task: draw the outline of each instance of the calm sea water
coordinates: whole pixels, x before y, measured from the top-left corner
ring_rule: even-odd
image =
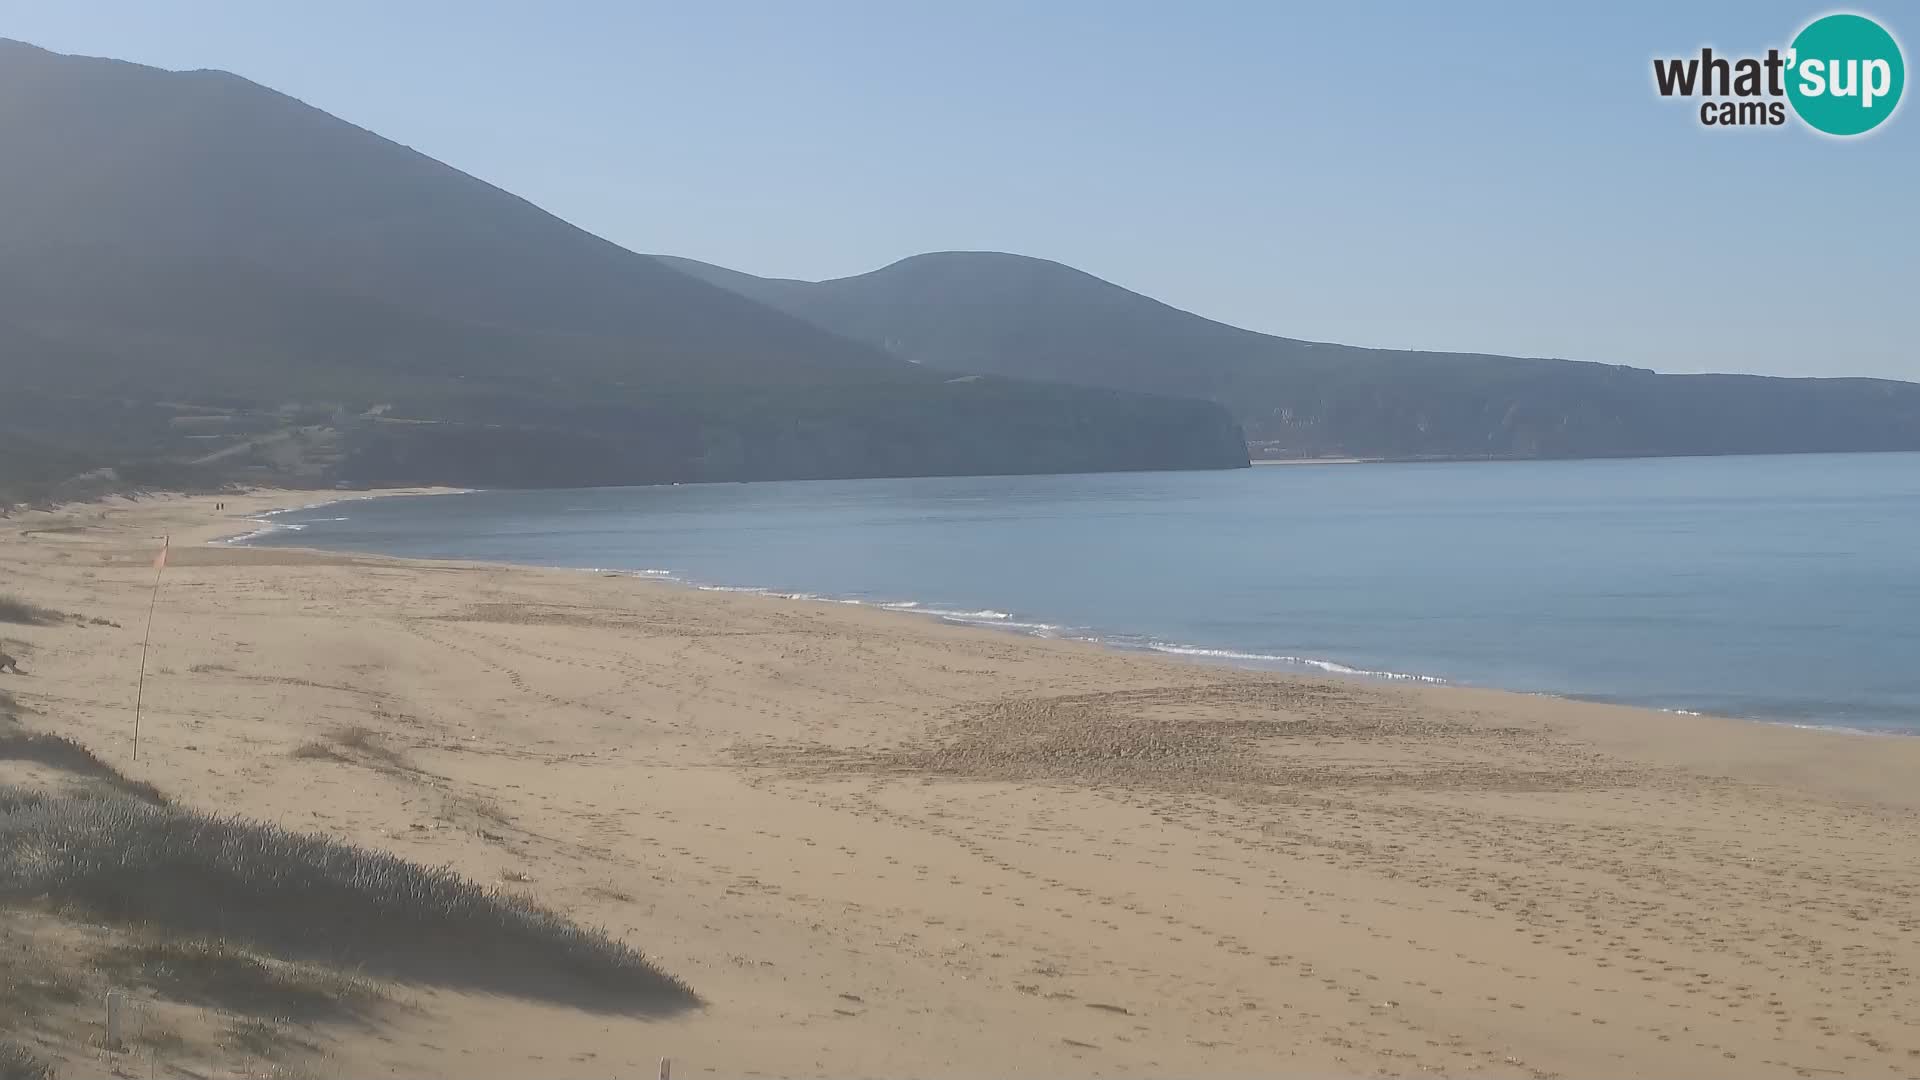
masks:
[[[891,605],[950,619],[1251,665],[1429,679],[1797,723],[1920,733],[1920,454],[1599,461],[1272,467],[1226,472],[801,482],[522,492],[345,502],[273,516],[270,528],[245,542],[643,572],[696,584]]]

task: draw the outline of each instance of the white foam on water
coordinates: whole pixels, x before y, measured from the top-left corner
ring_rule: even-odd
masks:
[[[839,603],[863,603],[856,600],[851,601],[804,592],[785,592],[761,587],[701,584],[693,584],[692,587],[700,591],[740,594],[795,601],[809,601]]]
[[[252,531],[236,536],[215,541],[217,543],[228,545],[241,545],[277,531],[281,531],[284,527],[256,518],[247,520],[260,527]]]
[[[923,606],[916,602],[882,605],[889,609],[937,618],[943,621],[965,625],[983,626],[1023,632],[1033,636],[1054,637],[1064,628],[1059,624],[1019,620],[1011,613],[992,609],[962,610]]]
[[[1009,613],[989,609],[973,611],[965,611],[937,608],[916,607],[912,609],[922,613],[952,620],[974,622],[994,622],[1012,625],[1013,616]]]
[[[249,523],[259,527],[252,531],[238,536],[212,541],[218,544],[236,546],[242,545],[265,536],[282,532],[301,532],[308,526],[303,523],[285,523],[266,520],[276,511],[256,518],[247,519]]]
[[[870,606],[901,613],[922,615],[960,624],[996,627],[1043,637],[1055,637],[1062,628],[1059,624],[1017,620],[1012,613],[991,609],[964,610],[926,606],[920,601],[877,602],[855,598],[830,596],[804,592],[786,592],[765,587],[693,583],[672,577],[665,572],[648,571],[692,587],[700,591],[749,595],[797,601],[809,601],[854,606]]]
[[[1158,642],[1152,642],[1146,646],[1153,651],[1174,655],[1190,656],[1215,659],[1300,665],[1335,674],[1442,685],[1449,681],[1439,676],[1421,674],[1356,668],[1330,660],[1284,654],[1263,654],[1224,649],[1192,647]]]
[[[1794,722],[1763,721],[1795,729],[1847,735],[1895,737],[1908,738],[1917,737],[1915,732],[1894,730],[1870,729],[1834,724]]]

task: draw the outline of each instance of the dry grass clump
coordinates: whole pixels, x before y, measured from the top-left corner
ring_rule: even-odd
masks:
[[[353,752],[368,760],[376,766],[396,771],[411,771],[413,767],[402,754],[386,746],[379,731],[365,726],[354,725],[337,728],[329,733],[327,737],[336,747]]]
[[[168,800],[153,784],[128,778],[84,746],[70,739],[52,734],[21,731],[0,732],[0,760],[30,761],[99,781],[114,791],[153,805],[164,805]]]
[[[512,824],[512,818],[498,802],[489,796],[477,793],[446,792],[442,796],[439,810],[436,816],[441,821],[457,826],[478,824],[482,828],[488,825],[503,827]]]
[[[380,750],[379,733],[373,729],[365,726],[354,725],[341,727],[330,732],[329,737],[336,743],[346,748],[365,751]]]
[[[49,625],[62,621],[61,613],[26,601],[12,594],[0,594],[0,622],[4,622],[25,625]]]
[[[295,748],[289,755],[297,759],[342,762],[358,762],[392,772],[413,772],[414,767],[403,754],[385,745],[381,732],[359,724],[334,728],[322,739],[311,740]]]
[[[0,787],[0,902],[37,902],[164,934],[211,938],[285,958],[298,958],[406,980],[554,1000],[607,1011],[662,1012],[692,1007],[698,999],[682,982],[660,971],[643,953],[596,930],[583,928],[526,898],[481,886],[445,868],[426,868],[395,856],[264,824],[117,799],[89,800]]]
[[[315,740],[303,744],[291,751],[291,756],[297,759],[310,760],[324,760],[344,762],[348,759],[326,742]]]
[[[51,1080],[54,1075],[53,1066],[24,1045],[10,1040],[0,1040],[0,1080]]]

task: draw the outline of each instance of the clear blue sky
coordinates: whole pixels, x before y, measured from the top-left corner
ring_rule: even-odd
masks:
[[[760,274],[814,278],[856,274],[926,249],[995,249],[1053,258],[1191,310],[1261,331],[1348,343],[1561,356],[1681,370],[1920,378],[1920,105],[1910,102],[1878,133],[1845,143],[1798,129],[1706,131],[1689,105],[1653,94],[1649,59],[1700,48],[1761,53],[1828,8],[1817,3],[1317,4],[1031,0],[571,3],[0,0],[0,33],[64,52],[107,55],[170,68],[220,67],[263,82],[510,190],[632,249],[685,255]],[[1899,35],[1914,63],[1920,7],[1883,1],[1863,8]]]

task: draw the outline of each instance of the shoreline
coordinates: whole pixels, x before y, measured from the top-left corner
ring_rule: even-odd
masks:
[[[1483,690],[1246,670],[836,604],[801,604],[558,569],[203,543],[291,498],[266,494],[118,502],[0,522],[5,590],[69,616],[59,624],[0,627],[28,674],[0,676],[28,730],[62,734],[182,804],[326,835],[515,890],[643,948],[707,1002],[695,1014],[630,1023],[559,1005],[406,983],[376,1026],[313,1024],[298,1029],[334,1072],[372,1077],[643,1073],[667,1055],[689,1074],[1084,1077],[1375,1074],[1796,1076],[1801,1067],[1861,1074],[1908,1067],[1920,955],[1910,912],[1920,881],[1920,744]],[[160,534],[176,540],[158,603],[138,763],[127,737]],[[70,1059],[86,1062],[97,1009],[77,1006],[40,1033]],[[0,931],[32,948],[40,931],[0,907]],[[49,782],[47,772],[0,760],[0,783]],[[200,1062],[203,1075],[257,1074],[257,1062]]]
[[[267,520],[280,515],[308,510],[315,510],[345,503],[402,497],[422,497],[479,493],[482,489],[429,487],[423,488],[380,489],[351,494],[344,494],[297,506],[278,507],[255,512],[244,520],[259,527],[251,531],[228,536],[224,535],[204,539],[197,542],[211,545],[246,546],[255,538],[290,528]],[[267,489],[252,489],[246,495],[264,494]],[[315,489],[307,494],[316,494],[325,489]]]
[[[1003,611],[964,611],[928,606],[930,602],[911,598],[886,601],[787,590],[745,583],[696,581],[669,570],[571,566],[549,563],[510,563],[452,557],[459,561],[499,567],[534,568],[628,576],[700,592],[757,596],[772,600],[836,605],[926,617],[949,625],[995,629],[1028,639],[1075,641],[1129,655],[1168,657],[1184,662],[1289,676],[1329,676],[1378,683],[1406,683],[1511,694],[1548,699],[1646,710],[1674,716],[1709,716],[1716,719],[1845,735],[1905,738],[1920,736],[1920,730],[1876,729],[1844,724],[1704,711],[1660,704],[1623,701],[1603,694],[1532,690],[1468,682],[1433,673],[1359,668],[1331,658],[1256,653],[1238,649],[1168,641],[1136,641],[1062,623],[1028,620]],[[205,542],[248,548],[252,540],[282,530],[301,531],[301,526],[277,525],[265,520],[277,515],[324,508],[341,503],[382,498],[474,494],[482,489],[430,488],[371,492],[268,510],[248,518],[264,526],[252,532]],[[347,554],[412,561],[425,561],[373,551],[277,543],[266,548],[336,555]],[[1308,461],[1300,463],[1371,464],[1370,458],[1334,462]]]

